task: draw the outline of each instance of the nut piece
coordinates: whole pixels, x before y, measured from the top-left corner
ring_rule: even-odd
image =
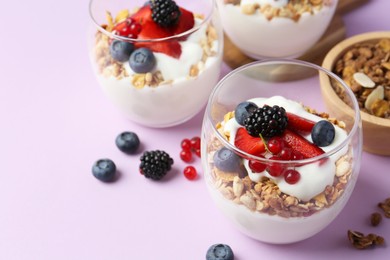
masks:
[[[357,72],[353,74],[353,77],[356,82],[362,86],[368,88],[374,88],[375,86],[375,82],[371,80],[372,79],[365,74],[360,72]]]
[[[382,237],[375,234],[370,234],[366,236],[362,233],[361,232],[348,230],[348,238],[352,245],[357,249],[366,249],[373,246],[378,245],[383,245],[385,241],[386,240]]]
[[[388,198],[383,202],[379,203],[378,206],[379,207],[384,211],[385,217],[390,218],[390,198]]]
[[[371,225],[374,226],[378,226],[380,223],[382,219],[382,217],[380,213],[376,212],[372,214],[371,215]]]
[[[379,86],[373,90],[367,97],[365,104],[365,108],[370,111],[372,111],[372,106],[375,101],[384,99],[384,90],[383,86]]]

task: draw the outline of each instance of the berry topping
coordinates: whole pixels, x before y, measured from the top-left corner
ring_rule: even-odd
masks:
[[[288,146],[294,150],[300,153],[303,157],[304,158],[311,158],[323,154],[324,152],[321,148],[310,142],[298,134],[294,132],[289,130],[285,130],[281,137]]]
[[[265,146],[262,139],[259,137],[254,137],[248,134],[248,133],[245,128],[241,127],[237,131],[234,142],[234,145],[241,150],[247,153],[258,156],[265,152]]]
[[[195,168],[192,166],[188,166],[184,168],[183,173],[186,178],[190,180],[195,180],[197,176],[197,172]]]
[[[268,165],[267,170],[270,175],[274,177],[278,177],[282,175],[284,173],[285,169],[285,168],[282,164],[274,162],[273,162]],[[269,158],[272,160],[280,160],[280,158],[275,156],[273,156]]]
[[[237,106],[234,113],[236,121],[241,125],[244,126],[244,122],[247,117],[258,108],[256,104],[252,102],[248,102],[246,101],[237,105]]]
[[[292,160],[293,158],[293,152],[291,148],[285,147],[280,151],[279,155],[280,159],[285,160]]]
[[[155,56],[151,50],[146,48],[141,48],[134,50],[130,57],[129,62],[131,68],[134,72],[139,73],[146,73],[152,71],[155,66],[156,62]]]
[[[224,147],[215,152],[213,159],[214,161],[214,165],[219,169],[223,171],[232,172],[237,171],[240,167],[240,157],[237,155],[232,151],[227,148]]]
[[[284,178],[286,182],[290,184],[294,184],[298,182],[300,179],[300,173],[298,171],[291,169],[284,171]]]
[[[286,128],[288,120],[285,109],[281,107],[275,105],[272,107],[265,105],[262,107],[257,109],[244,121],[245,127],[250,135],[257,137],[261,135],[264,137],[270,137],[282,134]]]
[[[140,173],[144,175],[146,178],[150,178],[154,180],[158,180],[162,179],[171,168],[172,164],[174,163],[173,159],[169,156],[169,154],[164,151],[158,150],[154,150],[156,151],[146,151],[140,158],[141,163],[140,164],[139,169],[140,167]]]
[[[311,137],[314,143],[319,146],[321,147],[330,145],[333,141],[335,137],[335,128],[333,124],[326,120],[322,120],[318,122],[314,125],[314,126],[311,133]]]
[[[225,244],[214,244],[216,245],[212,245],[208,250],[206,254],[206,260],[234,260],[234,254],[230,246],[229,246]]]
[[[192,158],[192,155],[191,150],[182,150],[180,153],[180,157],[183,161],[189,163],[187,162],[191,162]]]
[[[298,132],[303,134],[307,134],[311,133],[313,126],[314,128],[315,122],[305,118],[298,116],[298,115],[287,112],[288,121],[287,128],[293,131]]]
[[[175,2],[176,1],[168,0],[150,0],[150,4],[152,11],[152,19],[159,25],[163,27],[170,27],[176,24],[179,20],[181,13],[179,8]]]
[[[161,53],[163,53],[174,58],[179,59],[181,55],[182,51],[181,46],[178,41],[160,41],[156,42],[139,42],[135,43],[136,48],[147,48],[154,52]]]
[[[108,182],[113,181],[116,173],[116,166],[114,162],[112,160],[108,159],[101,159],[97,161],[96,161],[93,166],[92,168],[92,172],[94,176],[95,177],[101,181],[106,182]]]
[[[284,141],[279,137],[273,137],[269,139],[267,145],[268,145],[268,149],[271,153],[275,155],[279,154],[282,150],[284,146]]]
[[[134,46],[132,43],[120,41],[118,40],[113,40],[110,46],[110,53],[113,59],[114,59],[121,62],[128,61],[131,54],[134,50]]]
[[[119,134],[116,139],[115,142],[117,147],[123,152],[128,154],[132,154],[136,152],[140,144],[140,141],[137,135],[138,134],[136,134],[132,132],[124,132],[120,134]]]
[[[136,38],[137,38],[142,29],[142,28],[141,24],[140,24],[133,19],[131,18],[127,18],[127,19],[115,25],[115,26],[113,29],[115,33],[121,36],[135,39]]]
[[[262,172],[266,169],[267,165],[259,161],[254,160],[250,160],[249,162],[249,166],[252,171],[258,173]],[[263,157],[263,158],[265,157],[261,156],[259,157]]]

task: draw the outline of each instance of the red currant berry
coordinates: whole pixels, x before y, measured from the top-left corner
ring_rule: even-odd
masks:
[[[279,154],[282,149],[283,149],[284,145],[284,141],[279,137],[273,137],[269,139],[268,144],[268,150],[273,154]]]
[[[294,150],[292,152],[292,160],[300,160],[304,159],[303,155],[299,152]]]
[[[200,149],[196,149],[195,152],[196,155],[200,158],[201,158],[201,150]]]
[[[201,141],[200,137],[193,137],[191,140],[191,148],[194,150],[200,149]]]
[[[131,23],[129,30],[130,30],[130,34],[134,36],[136,36],[132,38],[137,38],[139,34],[140,33],[142,28],[141,24],[137,23],[138,22],[135,22]]]
[[[183,161],[188,163],[189,162],[192,160],[192,154],[190,150],[182,150],[180,153],[180,157]]]
[[[270,175],[274,177],[278,177],[282,175],[284,171],[285,170],[283,165],[279,163],[273,162],[268,165],[267,170]],[[280,160],[280,158],[275,156],[273,156],[269,159],[274,160]]]
[[[190,150],[191,148],[191,141],[188,139],[183,139],[181,142],[181,148],[184,150]]]
[[[249,166],[252,171],[258,173],[263,172],[267,167],[267,165],[259,161],[254,160],[250,160],[249,162]]]
[[[300,179],[300,173],[298,171],[291,169],[284,171],[284,178],[286,182],[290,184],[294,184],[298,182]]]
[[[186,167],[185,167],[183,172],[186,178],[190,180],[192,180],[196,179],[197,175],[197,173],[196,169],[192,166],[188,166]]]
[[[292,149],[285,147],[280,151],[279,156],[282,160],[291,160],[292,158]]]

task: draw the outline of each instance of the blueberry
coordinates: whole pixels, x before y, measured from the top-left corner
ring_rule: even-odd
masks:
[[[136,134],[132,132],[123,132],[117,136],[115,142],[117,147],[123,152],[129,154],[135,153],[138,148],[140,144],[140,141],[137,135],[138,134]]]
[[[110,53],[113,59],[122,62],[129,60],[129,58],[131,54],[134,50],[134,46],[132,43],[116,40],[115,40],[111,43],[110,48]]]
[[[92,172],[95,177],[100,180],[106,182],[112,181],[114,179],[116,172],[116,166],[112,160],[108,159],[101,159],[97,161],[96,161],[93,166],[92,168]]]
[[[155,67],[156,61],[155,57],[153,53],[150,49],[146,48],[140,48],[138,49],[137,49],[131,54],[129,62],[131,68],[134,72],[139,73],[146,73],[151,71]]]
[[[236,171],[240,169],[240,157],[237,155],[232,151],[224,147],[215,152],[214,157],[213,156],[215,166],[219,169],[223,171],[232,172]]]
[[[326,120],[321,120],[315,124],[311,132],[311,137],[313,141],[314,144],[321,147],[330,145],[333,141],[335,137],[335,129],[333,124]]]
[[[244,125],[244,120],[258,107],[255,103],[246,101],[237,105],[236,109],[235,110],[235,118],[237,122],[241,125]]]
[[[232,250],[229,245],[223,244],[214,244],[216,245],[212,245],[208,250],[206,256],[206,260],[234,260],[234,254]]]

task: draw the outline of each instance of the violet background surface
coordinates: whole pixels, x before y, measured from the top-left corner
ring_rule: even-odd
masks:
[[[189,181],[180,173],[185,165],[179,158],[180,142],[185,137],[199,136],[203,111],[183,125],[164,129],[150,129],[135,124],[125,119],[103,95],[92,72],[87,55],[88,0],[54,1],[39,0],[35,1],[4,1],[0,22],[2,26],[0,49],[0,221],[0,259],[180,259],[193,260],[204,259],[208,247],[215,243],[227,243],[233,248],[237,260],[270,259],[388,259],[390,252],[390,220],[385,218],[379,228],[369,226],[369,214],[378,210],[377,203],[390,196],[390,157],[386,157],[363,153],[361,172],[354,192],[344,211],[324,230],[308,240],[288,245],[274,245],[258,242],[238,232],[214,205],[207,193],[199,157],[193,163],[201,175],[196,181]],[[175,160],[174,168],[163,182],[148,181],[138,173],[139,155],[129,156],[122,153],[115,147],[114,141],[117,134],[126,129],[138,133],[143,145],[142,149],[165,149]],[[371,31],[390,30],[390,0],[370,0],[367,4],[343,16],[348,36]],[[381,234],[388,241],[387,246],[359,252],[350,246],[346,236],[347,229]],[[109,184],[101,183],[92,176],[91,167],[94,161],[106,156],[114,160],[120,172],[119,181]],[[228,66],[223,66],[221,77],[229,71]]]

